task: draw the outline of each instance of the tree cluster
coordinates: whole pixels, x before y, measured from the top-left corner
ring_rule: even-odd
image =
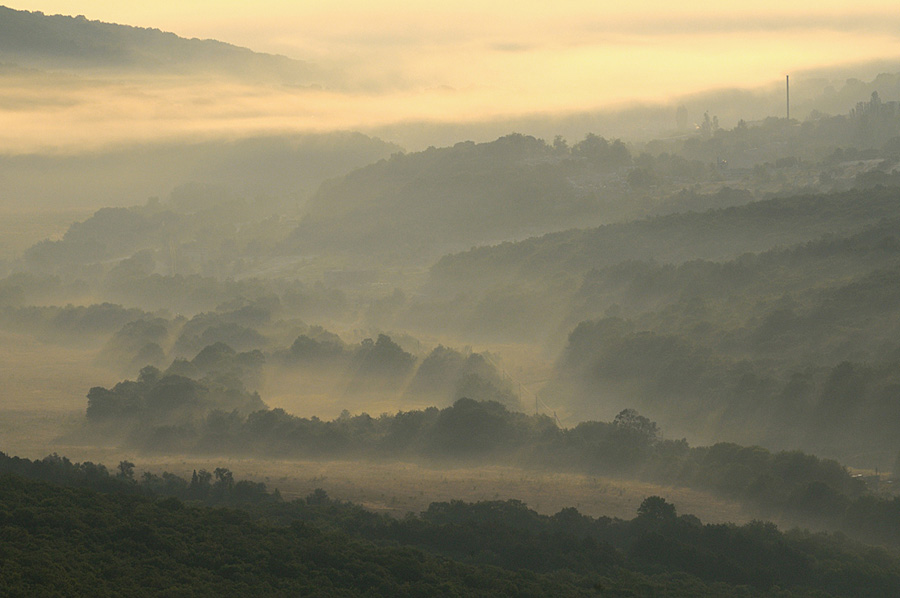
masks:
[[[133,464],[122,462],[115,477],[100,465],[74,464],[59,456],[35,462],[0,455],[0,533],[5,540],[0,555],[0,589],[8,596],[64,594],[71,596],[157,595],[163,593],[189,596],[259,594],[265,595],[528,596],[687,596],[890,597],[900,581],[900,563],[894,553],[858,545],[843,537],[797,531],[782,533],[773,524],[703,525],[694,515],[678,515],[674,506],[656,495],[644,499],[632,521],[584,516],[570,507],[550,516],[537,514],[518,500],[467,503],[460,501],[434,503],[425,511],[399,520],[367,512],[355,504],[333,501],[321,488],[306,498],[285,503],[262,486],[234,480],[229,471],[196,472],[190,482],[169,474],[133,480]]]

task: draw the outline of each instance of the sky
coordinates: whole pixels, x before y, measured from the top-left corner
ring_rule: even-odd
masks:
[[[162,29],[186,37],[212,38],[266,52],[282,54],[340,72],[359,92],[353,97],[326,97],[329,108],[310,119],[324,126],[361,127],[399,120],[472,120],[537,113],[560,113],[609,108],[633,102],[664,102],[683,95],[721,88],[773,86],[788,74],[878,60],[900,59],[900,15],[895,0],[823,0],[792,2],[765,0],[744,4],[705,0],[665,1],[661,0],[609,1],[557,0],[553,2],[460,0],[445,3],[339,0],[330,2],[194,0],[142,2],[49,0],[12,2],[11,8],[55,14],[84,15],[89,19]],[[274,127],[284,114],[269,114]]]

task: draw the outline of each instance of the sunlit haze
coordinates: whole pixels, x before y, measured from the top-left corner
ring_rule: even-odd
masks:
[[[208,103],[195,102],[188,113],[183,102],[167,103],[169,97],[205,95],[201,89],[187,90],[177,81],[174,89],[158,88],[102,115],[111,136],[122,127],[139,137],[146,133],[220,132],[229,128],[267,130],[290,128],[325,130],[335,128],[365,129],[402,121],[466,121],[539,113],[561,113],[600,109],[632,102],[658,102],[709,89],[759,87],[773,84],[789,73],[900,57],[900,17],[893,2],[875,0],[853,4],[833,1],[789,5],[772,1],[742,5],[698,0],[678,5],[654,0],[632,3],[571,1],[552,3],[523,2],[479,3],[468,1],[435,7],[419,2],[340,2],[328,4],[271,0],[253,3],[191,0],[186,2],[128,3],[97,1],[18,2],[11,8],[55,14],[84,15],[89,19],[171,31],[183,37],[210,38],[302,60],[340,75],[344,90],[307,93],[281,89],[257,90],[223,89],[208,94]],[[0,143],[9,146],[33,141],[47,115],[32,110],[4,128]],[[96,118],[96,104],[69,89],[85,113],[76,109],[63,111],[73,138],[89,141]],[[144,109],[133,110],[139,100]]]
[[[435,2],[336,0],[13,0],[0,19],[0,596],[434,596],[855,598],[900,596],[900,15],[898,0],[683,0],[520,0]]]

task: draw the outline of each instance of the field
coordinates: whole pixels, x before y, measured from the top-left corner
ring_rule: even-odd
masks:
[[[739,506],[701,492],[634,481],[565,473],[528,471],[513,467],[493,466],[450,468],[433,468],[409,463],[377,462],[218,460],[139,460],[139,466],[153,470],[166,470],[189,475],[193,469],[221,462],[240,478],[255,479],[279,490],[285,498],[304,497],[317,488],[324,488],[332,498],[356,502],[371,510],[401,516],[405,513],[423,511],[431,502],[457,499],[472,501],[518,499],[540,513],[553,514],[566,507],[574,507],[583,513],[595,516],[603,515],[631,519],[643,499],[651,495],[659,495],[674,503],[682,512],[698,514],[705,522],[745,522],[754,518]]]
[[[46,412],[68,412],[85,409],[87,392],[93,386],[115,384],[120,378],[115,374],[93,364],[95,351],[49,343],[44,343],[31,336],[0,331],[0,410],[26,411],[39,410]]]
[[[143,456],[104,444],[100,438],[94,447],[65,441],[65,431],[83,421],[87,390],[96,385],[112,386],[121,377],[92,363],[94,351],[43,343],[31,337],[4,332],[0,334],[0,450],[8,454],[37,459],[54,452],[77,461],[91,460],[112,467],[125,458],[136,463],[138,471],[170,472],[189,477],[194,468],[211,470],[224,465],[233,471],[236,478],[263,481],[271,488],[278,488],[285,498],[304,497],[318,487],[326,490],[332,498],[356,502],[372,510],[399,516],[425,509],[431,502],[458,499],[469,501],[519,499],[541,513],[552,514],[566,507],[575,507],[586,514],[631,518],[645,496],[660,495],[675,503],[681,512],[693,513],[710,522],[742,522],[754,518],[739,506],[699,491],[576,474],[532,471],[496,466],[439,469],[408,463],[391,462],[285,461],[281,460]],[[333,399],[291,400],[285,390],[268,404],[298,411],[334,410],[337,406]],[[396,404],[368,405],[373,413],[396,410]]]
[[[113,466],[120,460],[127,459],[135,463],[137,475],[147,471],[159,474],[168,471],[189,478],[194,470],[227,467],[237,478],[265,482],[270,489],[277,488],[285,499],[303,498],[317,488],[325,489],[331,498],[358,503],[372,511],[398,516],[424,510],[431,502],[455,500],[476,501],[518,499],[542,514],[553,514],[566,507],[574,507],[584,514],[631,519],[643,498],[657,494],[676,505],[680,513],[691,513],[710,523],[743,523],[760,517],[736,503],[696,490],[658,485],[639,481],[566,473],[547,472],[500,466],[435,468],[411,463],[376,461],[330,461],[205,458],[196,457],[144,456],[111,448],[58,445],[55,450],[75,460],[91,460]]]

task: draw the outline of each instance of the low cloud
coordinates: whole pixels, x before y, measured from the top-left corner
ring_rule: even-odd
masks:
[[[265,51],[287,49],[285,53],[314,64],[321,88],[211,73],[149,74],[77,71],[43,72],[4,67],[0,71],[0,152],[36,151],[51,148],[81,148],[113,143],[185,136],[233,136],[280,131],[374,130],[409,122],[460,123],[509,119],[532,114],[567,114],[608,109],[630,102],[664,102],[683,95],[719,88],[757,88],[783,79],[783,75],[898,57],[899,14],[873,5],[851,14],[829,5],[806,14],[758,7],[754,14],[738,7],[689,5],[672,10],[653,0],[659,9],[641,11],[634,7],[612,7],[601,16],[594,3],[574,2],[554,11],[508,5],[483,7],[471,1],[443,10],[402,10],[403,2],[374,9],[359,7],[349,0],[336,9],[300,10],[285,2],[269,13],[238,23],[233,15],[213,22],[245,37],[214,36]],[[177,33],[213,37],[214,31],[193,31],[188,23]]]

